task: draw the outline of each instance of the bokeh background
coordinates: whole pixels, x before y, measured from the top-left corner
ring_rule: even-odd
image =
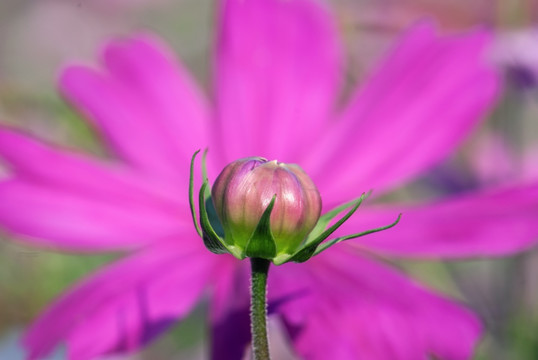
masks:
[[[538,17],[538,0],[331,0],[347,52],[346,81],[351,85],[361,81],[375,63],[405,28],[423,17],[435,18],[444,32],[457,32],[478,26],[489,26],[495,30],[495,43],[487,57],[504,73],[505,88],[497,107],[480,129],[451,157],[408,186],[389,195],[390,200],[415,200],[462,192],[506,182],[515,182],[538,177]],[[103,156],[99,140],[83,120],[66,105],[56,92],[55,80],[62,65],[72,60],[92,62],[101,44],[107,39],[145,29],[156,31],[170,43],[209,93],[210,85],[209,63],[214,25],[214,4],[212,0],[0,0],[0,121],[16,125],[42,137]],[[479,259],[457,263],[403,262],[396,264],[426,284],[463,300],[480,313],[487,327],[487,333],[476,353],[476,359],[538,359],[538,249],[508,258],[495,260]],[[0,236],[0,359],[23,359],[23,353],[16,342],[22,330],[50,300],[81,276],[114,259],[116,255],[102,256],[84,256],[33,249],[7,239],[5,233]],[[142,352],[128,357],[132,359],[203,359],[207,357],[206,306],[202,303],[188,319]],[[286,349],[286,341],[275,324],[273,328],[273,341],[283,352],[276,359],[294,359]],[[50,358],[62,360],[62,349]]]

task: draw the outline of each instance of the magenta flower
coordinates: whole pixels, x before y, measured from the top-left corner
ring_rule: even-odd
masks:
[[[63,94],[93,123],[108,145],[112,157],[101,159],[54,147],[7,128],[0,130],[0,155],[11,166],[13,177],[0,183],[0,224],[32,245],[84,252],[133,251],[126,258],[96,273],[62,296],[31,326],[23,340],[31,359],[42,358],[58,345],[66,342],[70,359],[87,359],[109,353],[134,351],[186,315],[207,289],[210,297],[213,359],[240,359],[249,341],[248,307],[248,265],[226,255],[217,256],[206,251],[192,226],[187,195],[190,156],[197,149],[210,146],[209,173],[213,180],[226,163],[248,156],[260,156],[300,164],[318,186],[327,209],[374,187],[377,195],[404,183],[448,154],[476,125],[495,100],[498,77],[481,61],[488,34],[480,31],[464,36],[439,38],[430,24],[423,24],[406,33],[398,46],[341,110],[335,107],[342,76],[342,56],[332,18],[317,2],[304,0],[228,0],[222,5],[215,60],[215,93],[209,102],[164,44],[149,34],[113,42],[104,49],[100,70],[77,65],[67,68],[59,81]],[[409,280],[399,272],[375,260],[376,256],[443,258],[503,255],[530,247],[538,236],[538,185],[530,184],[508,189],[493,189],[429,204],[365,206],[344,225],[355,231],[392,222],[399,211],[406,213],[397,228],[336,246],[306,263],[273,266],[269,279],[270,313],[284,323],[296,352],[305,359],[425,359],[431,353],[442,359],[468,359],[483,330],[478,319],[470,310]]]

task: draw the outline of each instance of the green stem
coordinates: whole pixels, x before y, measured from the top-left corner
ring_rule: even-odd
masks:
[[[270,360],[269,348],[267,332],[267,299],[266,295],[267,283],[267,279],[270,262],[271,261],[259,258],[251,258],[252,279],[251,288],[251,322],[252,344],[252,349],[255,360]]]

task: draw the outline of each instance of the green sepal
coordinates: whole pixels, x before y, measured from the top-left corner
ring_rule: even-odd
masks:
[[[213,229],[218,236],[222,239],[224,239],[224,231],[223,227],[218,218],[211,196],[207,197],[206,196],[205,206],[209,221],[213,228]],[[225,243],[228,248],[229,246]]]
[[[207,173],[207,168],[206,164],[207,158],[208,148],[206,148],[203,153],[202,156],[201,166],[202,174],[202,178],[205,182],[208,178]]]
[[[314,228],[309,234],[305,241],[304,246],[308,245],[312,243],[323,233],[330,222],[332,220],[342,212],[347,209],[355,205],[359,201],[363,201],[371,195],[371,191],[366,194],[364,192],[360,197],[343,204],[322,215],[319,219]]]
[[[207,179],[203,184],[200,190],[199,195],[199,201],[200,221],[203,232],[202,238],[207,249],[216,254],[230,253],[223,241],[218,235],[213,228],[209,219],[206,208],[206,190],[208,186]]]
[[[197,232],[200,237],[203,237],[202,231],[198,223],[198,219],[196,217],[196,213],[194,203],[194,163],[197,155],[199,154],[200,150],[198,150],[193,154],[190,165],[189,188],[189,202],[191,214],[194,225]]]
[[[324,231],[315,238],[307,241],[299,251],[290,257],[289,261],[301,263],[306,261],[314,255],[318,246],[329,236],[335,231],[346,221],[350,218],[359,207],[367,196],[367,194],[363,193],[360,198],[351,202],[345,204],[324,215],[330,214],[324,219],[325,225],[340,212],[347,207],[354,203],[353,207],[339,220],[333,225]]]
[[[314,255],[316,255],[327,249],[333,245],[342,241],[343,241],[360,237],[377,232],[389,229],[393,227],[398,224],[401,218],[402,214],[399,214],[396,220],[392,224],[374,229],[369,230],[359,233],[345,236],[336,238],[322,244],[315,251]]]
[[[274,206],[276,198],[276,195],[274,195],[261,217],[256,228],[247,243],[245,251],[246,256],[252,258],[261,258],[271,260],[276,256],[276,246],[275,241],[270,229],[270,216]]]

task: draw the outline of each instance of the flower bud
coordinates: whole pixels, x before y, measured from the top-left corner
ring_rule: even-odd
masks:
[[[224,229],[224,240],[227,245],[244,249],[259,223],[263,213],[275,196],[275,202],[270,217],[270,230],[275,242],[277,254],[291,254],[300,246],[302,242],[315,226],[320,216],[321,206],[321,199],[318,191],[313,182],[299,166],[292,164],[286,164],[257,157],[252,157],[238,160],[226,166],[216,180],[212,190],[212,199],[218,216]]]

